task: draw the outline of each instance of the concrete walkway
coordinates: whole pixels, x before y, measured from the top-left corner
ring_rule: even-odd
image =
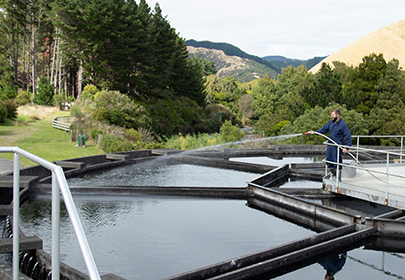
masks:
[[[13,161],[7,159],[1,158],[0,159],[0,175],[2,175],[13,171]]]
[[[342,180],[337,186],[335,180],[323,179],[324,189],[341,194],[365,200],[372,202],[390,206],[396,208],[405,209],[405,178],[401,177],[405,175],[405,164],[390,164],[388,171],[390,175],[386,176],[387,168],[386,164],[365,164],[363,167],[368,169],[368,171],[360,169],[352,170],[353,177],[348,178],[342,175]]]

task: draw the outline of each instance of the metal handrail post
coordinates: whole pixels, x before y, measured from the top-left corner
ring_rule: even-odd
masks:
[[[92,254],[89,245],[79,218],[77,212],[77,210],[73,201],[71,193],[66,181],[65,176],[61,167],[57,166],[53,171],[58,175],[57,177],[60,188],[64,201],[66,208],[68,211],[73,227],[75,230],[76,234],[89,275],[91,280],[100,280],[100,276]]]
[[[65,176],[61,167],[17,147],[0,147],[0,153],[14,153],[13,202],[13,280],[18,280],[19,278],[19,226],[19,212],[20,201],[19,197],[20,191],[20,177],[19,166],[20,164],[19,157],[22,156],[44,167],[52,172],[52,191],[55,187],[60,189],[52,193],[52,197],[58,198],[52,200],[52,206],[56,203],[60,203],[60,193],[62,193],[63,199],[79,243],[80,248],[91,280],[100,280],[100,276],[88,243],[75,206],[71,194],[70,190],[67,184]],[[60,278],[60,271],[56,272],[52,271],[52,280],[55,275]],[[53,207],[55,211],[60,211],[60,205]],[[52,269],[54,269],[53,265],[60,262],[55,262],[52,256]],[[60,230],[59,225],[56,225],[59,232],[58,234],[60,238]],[[52,225],[52,235],[54,229]],[[52,213],[52,218],[54,217],[54,213]],[[52,249],[55,247],[52,244]]]
[[[13,158],[14,158],[13,171],[13,280],[18,280],[19,278],[19,223],[20,191],[20,176],[19,163],[20,161],[19,154],[14,151]]]
[[[388,205],[388,189],[389,173],[389,153],[387,153],[387,158],[386,173],[386,192],[385,205]]]
[[[339,159],[340,151],[340,146],[338,146],[340,145],[336,146],[337,152],[336,168],[336,186],[339,187],[339,171],[340,163]]]
[[[359,148],[358,150],[359,146],[360,136],[358,136],[357,139],[357,144],[356,159],[358,163],[359,155]]]
[[[54,171],[52,171],[52,264],[51,262],[52,268],[52,280],[60,280],[60,195],[59,186],[57,180],[56,175]]]
[[[400,159],[400,163],[402,163],[402,159],[403,149],[403,142],[404,138],[405,137],[401,136],[401,152]]]

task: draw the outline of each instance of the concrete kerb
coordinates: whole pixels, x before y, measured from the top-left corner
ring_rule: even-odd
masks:
[[[106,169],[110,169],[124,165],[133,164],[152,160],[159,157],[166,156],[172,163],[177,164],[183,163],[207,166],[252,172],[264,173],[277,168],[273,166],[229,161],[229,157],[262,156],[271,156],[275,157],[291,155],[306,154],[321,154],[324,150],[324,146],[295,146],[291,146],[279,147],[273,146],[268,150],[264,149],[256,150],[252,149],[246,150],[238,150],[222,149],[222,151],[201,151],[185,152],[177,150],[167,149],[149,150],[124,152],[84,157],[54,162],[63,168],[66,178],[77,176]],[[27,185],[32,186],[36,184],[50,184],[51,180],[51,175],[50,171],[40,166],[33,166],[21,169],[20,174],[22,177],[26,176],[36,176],[35,179],[30,177],[30,181],[27,181]],[[3,184],[9,185],[11,181],[4,176],[0,176],[0,185]],[[11,176],[12,169],[7,175]],[[185,156],[175,156],[183,154]]]

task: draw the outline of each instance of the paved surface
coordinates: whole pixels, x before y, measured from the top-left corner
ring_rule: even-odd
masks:
[[[359,169],[350,173],[355,176],[349,178],[342,174],[342,180],[337,189],[336,186],[336,180],[323,179],[326,184],[326,189],[338,193],[377,203],[391,206],[396,208],[405,209],[405,177],[405,164],[390,164],[388,170],[389,175],[387,177],[387,166],[384,164],[369,164],[363,167],[368,169],[368,171]]]
[[[0,158],[0,175],[14,171],[13,170],[13,161],[2,158]]]

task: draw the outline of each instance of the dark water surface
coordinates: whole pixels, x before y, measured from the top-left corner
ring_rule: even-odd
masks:
[[[113,273],[128,279],[159,279],[271,247],[300,238],[314,234],[308,230],[246,206],[246,201],[240,200],[208,199],[176,197],[138,196],[107,196],[82,195],[73,196],[94,256],[101,274]],[[50,212],[51,204],[50,197],[39,197],[29,204],[24,204],[21,208],[21,229],[27,234],[31,235],[35,234],[44,239],[44,249],[50,253],[51,248],[50,240],[51,234]],[[68,264],[85,272],[84,266],[73,230],[64,211],[61,223],[61,258]]]
[[[135,186],[190,186],[213,187],[245,187],[247,182],[261,175],[258,173],[251,173],[239,171],[192,165],[187,164],[171,165],[160,164],[159,160],[156,165],[151,163],[143,164],[130,165],[117,168],[100,173],[87,175],[82,178],[72,178],[67,181],[70,186],[80,185],[78,186],[88,186],[107,185],[112,186],[116,185]]]

